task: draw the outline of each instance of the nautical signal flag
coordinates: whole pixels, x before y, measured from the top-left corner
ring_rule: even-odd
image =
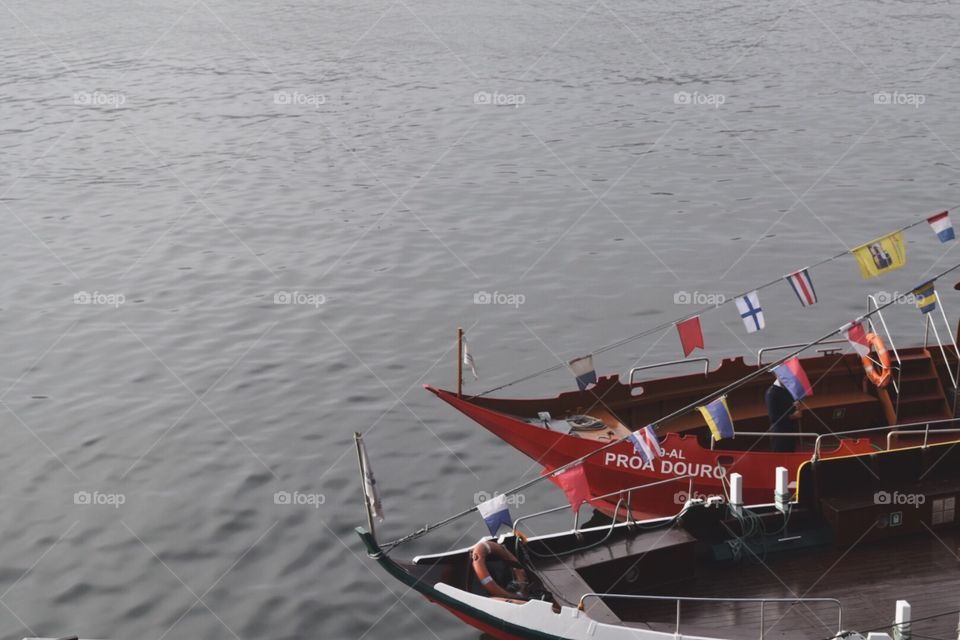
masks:
[[[652,426],[648,425],[642,429],[632,432],[628,438],[637,454],[642,460],[646,464],[663,453],[660,443]]]
[[[936,304],[937,298],[935,290],[934,281],[931,280],[913,289],[912,293],[915,297],[917,306],[923,314],[929,313],[936,309]]]
[[[787,389],[797,402],[807,396],[813,395],[812,387],[806,374],[802,367],[798,358],[795,356],[776,366],[772,370],[783,387]]]
[[[685,357],[689,356],[695,348],[704,348],[704,342],[700,322],[700,316],[698,315],[679,322],[675,324],[678,332]]]
[[[465,336],[462,336],[462,359],[463,365],[468,366],[473,375],[475,381],[478,380],[478,376],[474,358],[471,352]]]
[[[942,212],[927,219],[927,221],[942,243],[944,243],[955,239],[955,233],[947,210]]]
[[[504,525],[512,529],[513,525],[513,521],[507,503],[507,497],[503,494],[499,494],[478,504],[477,509],[487,526],[491,536],[496,536],[501,526]]]
[[[901,230],[856,247],[851,251],[858,261],[862,277],[868,279],[881,275],[889,271],[905,266],[906,262],[906,251]]]
[[[808,269],[804,268],[785,277],[799,300],[803,307],[811,306],[817,302],[817,297]]]
[[[861,357],[866,356],[870,353],[871,348],[866,336],[866,332],[862,324],[858,320],[846,325],[840,329],[841,333],[850,343],[853,348]]]
[[[559,485],[566,495],[571,506],[574,512],[578,512],[582,504],[590,499],[590,492],[589,485],[587,481],[583,464],[581,463],[553,476],[552,479]]]
[[[698,407],[712,434],[715,441],[734,437],[734,430],[733,421],[726,400],[726,395],[721,397],[709,403],[705,406]]]
[[[765,322],[757,291],[754,291],[735,299],[735,303],[748,333],[753,333],[762,330],[765,326]]]
[[[597,382],[597,377],[591,354],[572,360],[568,363],[571,370],[575,376],[580,391],[584,391],[589,384],[593,384]]]

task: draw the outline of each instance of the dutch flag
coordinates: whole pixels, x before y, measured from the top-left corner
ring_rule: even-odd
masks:
[[[630,434],[629,439],[633,445],[635,452],[643,461],[645,465],[656,457],[661,456],[663,452],[653,427],[649,425]]]
[[[928,224],[929,223],[941,242],[947,242],[955,239],[955,233],[947,211],[944,211],[927,219]]]
[[[807,268],[804,268],[785,277],[803,307],[807,307],[817,303],[818,299]]]

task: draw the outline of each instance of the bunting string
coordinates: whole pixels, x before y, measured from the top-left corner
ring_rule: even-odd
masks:
[[[727,395],[761,375],[767,373],[808,349],[828,340],[838,333],[842,334],[852,325],[848,324],[832,330],[817,339],[798,348],[779,359],[768,364],[760,366],[754,371],[722,388],[704,396],[662,417],[648,426],[654,429],[669,421],[696,410],[701,406]],[[550,477],[556,476],[596,455],[606,451],[630,439],[633,433],[608,443],[545,474],[536,477],[499,494],[506,496],[514,495]],[[381,545],[384,551],[390,551],[400,545],[460,519],[478,510],[476,505],[436,523],[427,525],[397,540]],[[860,316],[852,324],[859,323],[892,305],[899,303],[912,294],[908,292],[898,295]],[[927,280],[934,282],[960,268],[960,262]]]
[[[657,325],[596,349],[590,353],[594,355],[614,350],[635,341],[666,330],[671,327],[718,309],[731,302],[753,293],[782,283],[790,274],[778,277],[711,305],[706,306],[673,320],[663,322]],[[558,363],[479,393],[475,397],[481,397],[552,372],[568,368],[568,363]],[[906,231],[914,227],[927,223],[934,224],[930,221],[943,214],[931,214],[923,217],[884,235],[883,238]],[[806,272],[846,256],[855,255],[853,250],[847,250],[820,260],[800,270]],[[960,207],[959,203],[948,208],[947,211]],[[934,227],[935,232],[940,236],[939,231]]]

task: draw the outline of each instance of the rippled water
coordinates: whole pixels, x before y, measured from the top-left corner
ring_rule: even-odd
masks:
[[[365,558],[352,529],[363,522],[351,433],[364,431],[389,514],[381,536],[397,536],[537,471],[523,457],[419,389],[421,382],[454,385],[453,340],[458,323],[468,328],[484,389],[681,314],[677,293],[729,295],[960,201],[956,5],[942,1],[832,3],[819,0],[773,2],[516,3],[221,1],[138,2],[0,2],[0,194],[2,267],[3,533],[0,568],[0,630],[5,638],[29,634],[122,638],[476,638],[477,634],[402,589]],[[748,339],[730,309],[703,320],[712,358],[820,335],[862,309],[867,291],[902,291],[958,257],[920,226],[908,232],[909,268],[865,284],[848,258],[813,272],[822,304],[802,314],[786,286],[762,293],[769,329]],[[668,332],[598,359],[602,372],[679,357],[676,337]],[[401,550],[405,554],[471,543],[482,530],[472,519]],[[921,339],[916,313],[905,307],[887,315],[900,341]],[[553,393],[572,384],[562,371],[510,390],[518,394]],[[479,291],[523,295],[520,307],[472,304]],[[550,487],[527,494],[525,508],[556,504],[563,496]],[[305,495],[319,505],[275,504],[283,491]],[[274,304],[278,292],[297,292],[293,304]],[[877,92],[889,92],[891,104],[874,104]]]

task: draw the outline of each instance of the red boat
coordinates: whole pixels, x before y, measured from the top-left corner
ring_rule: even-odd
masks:
[[[814,394],[801,401],[802,416],[794,453],[774,452],[764,394],[774,379],[772,375],[761,375],[731,393],[726,400],[736,427],[736,437],[715,442],[698,412],[687,413],[658,427],[665,455],[645,464],[626,441],[584,461],[585,473],[594,497],[649,483],[690,476],[681,482],[664,483],[620,508],[621,515],[627,507],[637,518],[674,514],[688,498],[724,495],[723,484],[729,473],[738,472],[745,478],[744,499],[750,503],[769,500],[776,466],[785,466],[793,478],[802,463],[814,457],[827,458],[939,441],[956,436],[960,421],[954,421],[959,353],[954,339],[946,347],[940,343],[896,350],[887,333],[892,384],[880,389],[870,382],[859,356],[834,348],[821,349],[818,356],[800,359],[803,367],[814,386]],[[712,370],[706,358],[670,362],[632,369],[625,385],[617,375],[601,378],[587,390],[565,392],[554,398],[513,399],[466,395],[426,385],[427,389],[550,471],[571,462],[760,369],[764,351],[800,346],[787,345],[760,351],[756,364],[747,364],[742,357],[726,359]],[[635,382],[637,373],[664,366],[702,362],[703,372]],[[600,499],[592,504],[608,514],[616,509],[615,503]]]

